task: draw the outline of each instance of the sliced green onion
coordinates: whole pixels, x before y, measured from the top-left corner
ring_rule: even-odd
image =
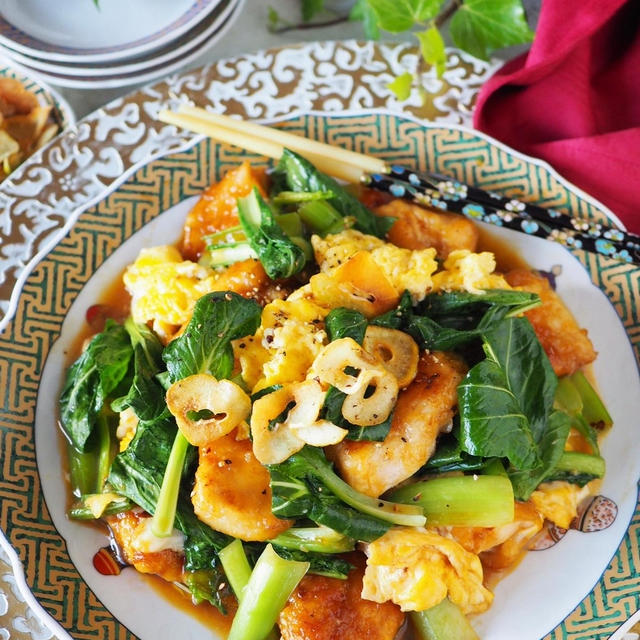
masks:
[[[403,487],[391,493],[390,497],[400,502],[418,505],[422,508],[429,524],[439,526],[468,526],[489,527],[498,526],[512,522],[514,518],[514,497],[512,485],[508,477],[500,475],[472,475],[435,478]]]
[[[309,563],[286,560],[277,555],[269,543],[258,559],[245,588],[229,633],[228,640],[263,640],[267,638],[292,592],[309,569]]]
[[[479,640],[478,636],[466,617],[457,606],[446,598],[437,605],[427,610],[418,612],[411,612],[410,617],[419,640]]]
[[[313,552],[334,554],[350,551],[355,548],[355,540],[328,527],[324,526],[319,527],[297,528],[291,528],[280,534],[275,538],[270,541],[274,544],[287,549],[295,549],[307,552]]]

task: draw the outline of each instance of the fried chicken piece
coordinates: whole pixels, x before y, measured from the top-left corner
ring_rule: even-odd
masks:
[[[0,79],[0,115],[7,117],[18,115],[26,115],[39,106],[38,100],[34,93],[25,89],[21,82],[13,78],[4,77]]]
[[[342,478],[358,491],[376,497],[408,478],[419,470],[433,454],[438,434],[451,423],[457,404],[457,387],[466,372],[466,366],[457,356],[442,351],[421,355],[416,378],[406,389],[400,392],[389,433],[383,442],[345,440],[337,445],[327,448],[328,457],[334,462]]]
[[[551,286],[547,278],[525,269],[515,269],[504,275],[512,287],[539,294],[543,304],[525,314],[529,320],[549,359],[557,376],[571,375],[583,366],[592,362],[597,355],[585,329],[580,328],[572,314]]]
[[[158,551],[148,551],[148,536],[144,536],[150,520],[150,515],[138,509],[129,511],[120,513],[106,518],[108,524],[125,561],[135,567],[138,572],[157,575],[168,581],[180,581],[182,577],[184,557],[182,552],[174,549],[165,549]]]
[[[216,530],[247,541],[261,541],[271,539],[291,526],[292,521],[277,518],[271,511],[271,490],[269,484],[269,471],[258,462],[253,453],[251,439],[236,440],[236,430],[206,446],[199,448],[199,464],[196,472],[195,483],[191,496],[195,512],[198,518]]]
[[[289,599],[279,618],[279,623],[282,640],[341,640],[346,639],[361,640],[393,640],[404,621],[404,615],[396,604],[389,602],[378,604],[361,598],[362,584],[364,569],[364,557],[360,554],[352,554],[348,559],[355,567],[349,574],[347,580],[309,574],[305,576]]]
[[[389,203],[379,207],[374,211],[377,215],[397,217],[397,219],[388,234],[389,241],[401,247],[411,249],[421,249],[431,247],[436,249],[438,257],[442,259],[446,258],[451,251],[465,249],[475,252],[478,244],[479,232],[471,221],[458,214],[433,210],[401,200],[394,200]]]

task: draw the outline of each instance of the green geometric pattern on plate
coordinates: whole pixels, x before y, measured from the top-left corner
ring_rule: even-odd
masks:
[[[187,197],[198,193],[246,155],[239,152],[204,142],[188,150],[155,161],[139,170],[116,191],[81,215],[71,231],[32,272],[25,285],[16,315],[0,338],[0,437],[3,454],[0,487],[0,525],[23,560],[27,581],[40,603],[76,637],[120,640],[133,636],[107,612],[81,579],[67,555],[65,544],[55,530],[45,506],[36,466],[33,428],[36,396],[42,367],[71,303],[94,271],[122,242],[158,214]],[[483,187],[598,220],[606,220],[597,206],[573,193],[546,168],[516,156],[470,132],[455,129],[425,128],[413,121],[380,114],[367,114],[345,117],[304,116],[281,124],[291,131],[424,170],[428,168]],[[606,638],[640,605],[640,592],[638,588],[640,519],[638,509],[623,543],[592,594],[582,601],[568,619],[548,636],[555,639]],[[622,319],[638,359],[640,352],[640,269],[574,251],[591,275],[594,282],[606,292]]]

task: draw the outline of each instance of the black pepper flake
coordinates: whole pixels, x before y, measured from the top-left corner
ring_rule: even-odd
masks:
[[[225,464],[230,465],[232,464],[232,460],[230,459],[225,459]]]

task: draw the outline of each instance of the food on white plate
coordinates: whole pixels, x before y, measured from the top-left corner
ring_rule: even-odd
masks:
[[[180,246],[145,247],[122,277],[131,301],[128,318],[107,319],[69,370],[61,396],[61,423],[67,440],[73,502],[70,517],[102,520],[108,527],[121,562],[183,586],[197,606],[213,606],[234,617],[229,635],[232,640],[264,639],[277,632],[286,640],[356,637],[393,640],[400,630],[408,637],[474,638],[473,617],[492,606],[495,579],[516,565],[548,523],[567,528],[605,472],[597,441],[612,421],[584,371],[597,355],[588,337],[543,276],[523,268],[502,270],[491,252],[479,250],[479,234],[469,220],[363,192],[359,199],[288,149],[270,176],[244,163],[207,190],[187,217]]]
[[[8,77],[0,77],[0,178],[9,174],[30,155],[50,141],[59,131],[59,125],[54,121],[51,106],[41,105],[35,93],[26,89],[19,80]]]

